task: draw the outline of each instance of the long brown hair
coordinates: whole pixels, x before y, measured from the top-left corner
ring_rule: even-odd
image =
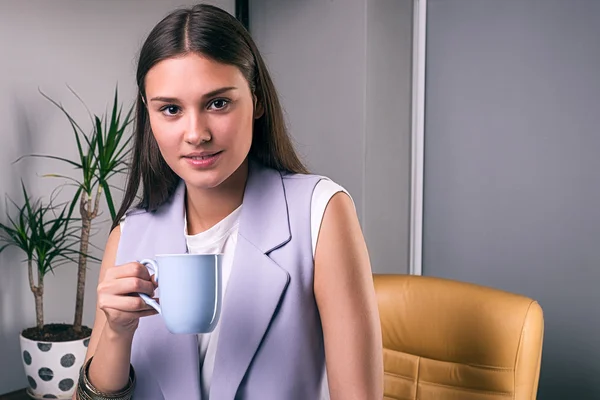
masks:
[[[225,11],[210,5],[200,4],[190,8],[176,10],[159,22],[150,33],[140,51],[136,77],[140,95],[136,103],[133,153],[123,202],[113,222],[112,230],[133,204],[142,185],[141,201],[135,206],[148,210],[155,210],[167,201],[173,193],[180,179],[164,161],[151,131],[145,101],[145,76],[154,65],[163,60],[191,53],[197,53],[222,63],[237,66],[248,82],[252,93],[264,110],[263,115],[254,121],[252,142],[249,157],[268,167],[294,173],[306,173],[307,169],[296,154],[286,128],[282,109],[276,91],[265,64],[252,38],[241,23]]]

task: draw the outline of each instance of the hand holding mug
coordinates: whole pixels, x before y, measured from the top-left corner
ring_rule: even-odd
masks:
[[[147,304],[133,293],[142,293],[149,298],[153,297],[156,286],[152,280],[148,269],[142,264],[135,262],[111,267],[106,272],[104,277],[97,287],[97,300],[98,306],[105,314],[109,328],[118,333],[133,333],[138,326],[139,318],[156,314],[156,310]]]

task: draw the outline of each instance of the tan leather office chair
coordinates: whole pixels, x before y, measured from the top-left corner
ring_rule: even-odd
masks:
[[[482,286],[431,277],[404,275],[374,275],[374,280],[382,327],[385,377],[384,382],[384,399],[455,400],[492,400],[501,399],[528,400],[536,398],[540,368],[543,336],[543,311],[537,302],[526,297]]]

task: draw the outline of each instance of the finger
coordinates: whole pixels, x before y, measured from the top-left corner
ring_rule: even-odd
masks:
[[[118,279],[128,277],[138,277],[138,278],[150,281],[150,274],[147,268],[143,265],[137,262],[129,263],[113,267],[107,271],[107,276],[113,279]]]
[[[99,296],[104,294],[115,295],[125,295],[135,293],[143,293],[153,297],[154,293],[155,287],[151,281],[142,279],[135,277],[126,277],[126,278],[107,280],[101,282],[98,286],[98,292]]]
[[[103,311],[105,311],[107,319],[111,325],[130,326],[141,318],[156,315],[159,313],[154,309],[134,312],[124,312],[119,310],[113,309],[108,309]]]
[[[158,284],[156,280],[156,275],[151,275],[151,281],[153,284],[155,289],[156,288],[158,287]]]
[[[152,308],[151,310],[142,311],[138,312],[138,317],[141,318],[159,314],[157,313],[159,312]]]
[[[142,298],[136,295],[137,296],[104,296],[98,298],[99,308],[105,310],[111,310],[109,309],[117,310],[123,312],[134,312],[147,311],[154,310],[150,305],[146,304]]]
[[[107,309],[111,312],[116,312],[121,313],[121,316],[125,319],[135,319],[154,315],[158,314],[158,310],[157,312],[154,308],[152,308],[148,310],[139,311],[125,312],[120,310],[114,309]]]

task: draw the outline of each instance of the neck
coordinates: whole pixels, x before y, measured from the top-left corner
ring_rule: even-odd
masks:
[[[217,187],[209,189],[199,189],[188,186],[186,188],[186,204],[187,226],[188,234],[193,235],[208,230],[229,215],[242,204],[248,173],[248,161],[246,160],[233,174]]]

